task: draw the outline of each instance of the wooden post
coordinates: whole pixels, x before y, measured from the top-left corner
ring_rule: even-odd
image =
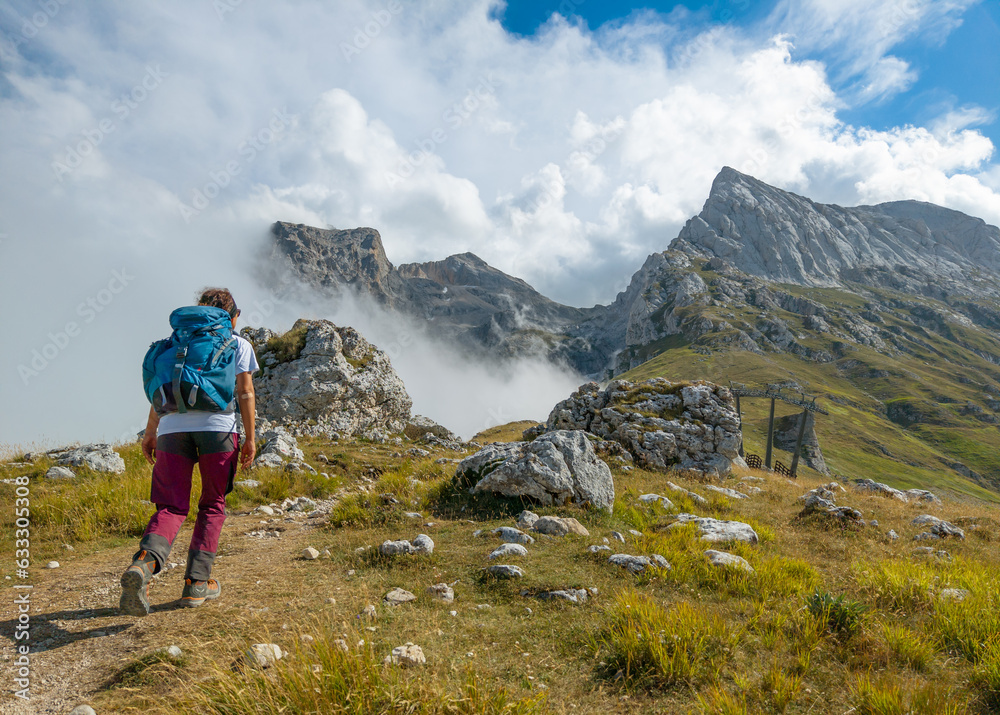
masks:
[[[770,470],[772,465],[773,431],[774,429],[775,397],[771,397],[766,448],[765,467]]]
[[[797,476],[796,472],[801,450],[807,420],[808,410],[804,409],[801,417],[795,449],[792,460],[790,471],[793,478]]]
[[[738,453],[740,457],[744,457],[744,450],[742,434],[742,418],[740,398],[740,394],[734,394],[735,402],[738,415],[738,421],[740,433],[740,445],[739,443]]]

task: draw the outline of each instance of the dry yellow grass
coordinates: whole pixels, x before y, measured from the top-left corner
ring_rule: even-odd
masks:
[[[535,512],[573,514],[590,530],[591,537],[539,538],[518,561],[526,575],[515,584],[482,578],[488,555],[500,542],[489,531],[513,523],[521,503],[469,494],[452,483],[452,466],[436,464],[436,458],[462,456],[439,450],[426,459],[397,458],[391,445],[309,442],[304,445],[309,462],[321,451],[331,457],[338,485],[355,490],[375,466],[384,473],[342,508],[353,515],[319,530],[287,531],[280,542],[259,542],[242,536],[255,517],[236,517],[224,533],[219,572],[230,586],[225,598],[192,616],[158,614],[190,656],[181,664],[137,659],[103,664],[109,676],[93,698],[100,710],[120,712],[240,712],[238,693],[252,692],[285,712],[320,712],[353,688],[380,694],[390,712],[452,712],[659,713],[663,712],[842,713],[854,706],[858,712],[974,713],[995,705],[1000,681],[996,587],[1000,577],[993,506],[973,502],[948,502],[936,509],[852,491],[837,499],[880,525],[847,530],[816,518],[800,519],[799,495],[827,480],[806,472],[795,482],[760,472],[735,474],[725,485],[736,488],[748,477],[764,491],[746,500],[728,500],[706,491],[695,475],[614,470],[618,497],[614,515],[549,507]],[[747,558],[754,574],[709,568],[693,529],[665,530],[680,510],[751,523],[762,537],[759,545],[715,546]],[[914,517],[927,511],[958,524],[983,523],[963,541],[935,542],[951,559],[913,555]],[[804,606],[816,591],[867,605],[854,634],[839,632]],[[248,643],[276,641],[294,655],[277,675],[263,678],[231,667]],[[615,551],[633,554],[661,553],[674,568],[633,576],[586,550],[607,538]],[[386,539],[413,538],[419,531],[431,535],[436,545],[433,555],[380,559],[369,549]],[[416,672],[387,673],[379,662],[393,647],[410,641],[421,645],[429,662]],[[537,593],[560,588],[596,588],[597,596],[582,604],[540,600]],[[289,484],[268,474],[268,502],[282,492],[325,489],[317,476]],[[300,647],[302,631],[324,647],[341,637],[351,644],[350,659]],[[382,595],[398,586],[416,594],[417,601],[394,608],[381,605]],[[701,507],[665,488],[667,479],[711,498]],[[425,589],[438,582],[454,583],[455,603],[436,602]],[[306,563],[296,556],[305,544],[332,551],[331,558]],[[660,492],[675,502],[674,510],[640,502],[639,494]],[[941,600],[943,588],[965,588],[971,593],[962,603]],[[378,618],[370,623],[356,618],[367,604],[377,604]],[[611,531],[642,531],[623,545],[611,539]],[[235,507],[248,509],[258,497],[246,492]],[[309,680],[314,664],[335,675]],[[387,506],[378,494],[392,492],[401,504]],[[106,552],[121,561],[126,546]],[[520,425],[496,433],[520,436]],[[405,511],[420,511],[424,519],[406,519]],[[101,558],[101,546],[82,566]],[[885,536],[891,528],[901,536],[896,542]],[[112,498],[99,489],[89,499]],[[54,508],[56,498],[38,508]]]

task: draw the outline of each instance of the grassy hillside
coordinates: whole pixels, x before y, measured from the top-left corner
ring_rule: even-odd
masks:
[[[771,285],[771,292],[814,301],[825,309],[829,332],[811,329],[810,317],[769,305],[766,309],[726,299],[716,288],[719,276],[697,261],[698,271],[712,291],[712,304],[685,308],[689,325],[707,318],[714,327],[695,336],[671,336],[633,351],[647,361],[618,377],[634,380],[660,376],[675,380],[701,378],[728,385],[729,380],[755,386],[793,381],[809,394],[817,395],[830,416],[817,416],[816,429],[828,466],[844,478],[869,477],[901,487],[925,487],[992,501],[1000,500],[1000,400],[1000,368],[987,358],[1000,355],[1000,341],[993,333],[953,314],[949,306],[937,301],[859,287],[858,292]],[[775,319],[785,322],[795,339],[791,348],[759,354],[732,349],[739,329],[754,330]],[[761,399],[744,399],[745,442],[750,450],[764,454],[768,401]],[[874,335],[872,346],[842,338],[860,325]],[[796,408],[779,403],[778,415],[794,413]]]
[[[613,515],[533,506],[535,512],[573,515],[590,530],[590,537],[537,537],[527,556],[510,562],[522,566],[526,576],[515,584],[483,577],[488,555],[500,542],[489,530],[513,523],[527,503],[471,495],[443,459],[462,455],[438,448],[425,458],[398,457],[399,447],[346,440],[334,443],[315,440],[302,443],[307,461],[330,476],[259,470],[259,488],[236,488],[215,572],[223,584],[223,598],[194,611],[175,609],[181,569],[167,573],[152,587],[153,614],[141,620],[116,615],[117,582],[152,507],[142,502],[150,475],[135,445],[123,449],[128,469],[121,477],[82,474],[75,482],[50,483],[40,478],[48,464],[0,467],[4,478],[28,475],[31,485],[35,595],[34,638],[35,712],[67,712],[77,702],[90,701],[99,712],[321,713],[844,713],[981,714],[1000,704],[1000,573],[994,506],[948,501],[933,513],[967,527],[968,539],[933,543],[948,556],[916,555],[912,519],[927,508],[852,492],[837,498],[880,526],[845,530],[815,517],[799,518],[798,496],[822,480],[806,472],[795,483],[763,473],[739,474],[725,486],[763,489],[747,500],[731,500],[708,491],[696,475],[614,470],[617,496]],[[760,544],[717,547],[746,558],[754,572],[714,569],[704,558],[705,543],[690,528],[666,529],[679,511],[742,521],[756,528]],[[337,498],[329,517],[263,516],[253,506],[299,495]],[[663,555],[673,567],[632,576],[586,548],[607,539],[616,553]],[[434,538],[434,554],[386,559],[370,549],[386,539],[412,538],[420,531]],[[290,655],[264,672],[239,666],[242,650],[261,642],[276,642]],[[427,664],[411,671],[381,665],[389,650],[410,641],[423,647]],[[537,594],[559,588],[594,588],[597,594],[582,604],[540,600]],[[396,607],[381,604],[382,595],[396,586],[415,593],[416,601]],[[2,514],[4,564],[13,563],[13,516]],[[457,598],[448,604],[429,597],[428,585],[451,582]],[[705,506],[666,489],[666,479],[709,497]],[[648,491],[668,495],[675,507],[641,503],[637,498]],[[44,688],[63,688],[73,700],[46,705]],[[331,552],[314,562],[299,557],[306,545]],[[280,530],[281,538],[261,539],[247,534],[263,528]],[[174,660],[155,649],[180,644],[185,655]],[[964,602],[940,595],[948,587],[968,590]],[[189,530],[185,526],[174,554],[181,561]],[[63,564],[56,571],[37,568],[52,556]],[[14,485],[0,483],[0,496],[13,501]],[[375,618],[357,618],[367,604],[376,604]],[[6,598],[3,618],[15,618],[12,598]],[[626,544],[613,541],[612,530],[626,534]],[[496,431],[510,439],[516,427]]]

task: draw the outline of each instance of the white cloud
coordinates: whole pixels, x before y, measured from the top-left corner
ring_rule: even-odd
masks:
[[[962,23],[962,13],[981,0],[890,0],[882,2],[867,0],[779,0],[771,14],[769,25],[773,31],[788,33],[798,50],[808,53],[822,53],[833,69],[838,82],[848,85],[852,102],[859,103],[884,99],[907,89],[917,76],[905,61],[890,55],[890,50],[905,40],[919,36],[929,42],[942,42]]]
[[[167,313],[207,283],[230,283],[246,303],[267,298],[246,269],[274,219],[343,227],[370,225],[381,231],[391,261],[398,263],[472,251],[558,300],[584,306],[611,299],[650,252],[665,249],[688,218],[699,211],[720,168],[725,164],[819,200],[851,204],[913,197],[943,203],[1000,224],[1000,185],[990,143],[975,127],[991,118],[975,107],[951,112],[928,127],[903,126],[879,132],[844,124],[837,115],[852,98],[834,90],[831,70],[871,83],[873,98],[904,87],[909,71],[888,52],[902,38],[927,35],[938,20],[952,27],[967,4],[900,0],[917,10],[881,37],[879,21],[895,22],[883,3],[783,2],[786,19],[772,37],[759,37],[755,28],[689,26],[686,13],[639,17],[593,34],[555,17],[537,38],[511,38],[489,14],[495,2],[446,0],[408,5],[381,24],[388,2],[304,2],[294,6],[242,3],[220,21],[209,5],[192,1],[153,6],[70,3],[35,37],[19,45],[0,39],[4,62],[0,98],[0,227],[1,303],[27,307],[2,313],[2,331],[18,339],[0,355],[0,385],[5,401],[25,407],[0,419],[0,435],[21,441],[37,433],[69,437],[120,429],[144,408],[136,386],[122,382],[150,340],[162,334]],[[125,300],[117,300],[36,379],[22,385],[17,371],[121,265],[138,275]],[[114,127],[61,182],[51,166],[108,118]],[[150,66],[161,68],[164,79],[123,117],[112,106],[142,82]],[[784,32],[840,52],[833,64],[798,60]],[[49,409],[79,386],[80,372],[106,396],[96,417],[92,401]],[[187,222],[178,210],[200,192],[215,196]],[[277,111],[291,118],[261,141]],[[36,5],[18,0],[14,11],[29,17]]]

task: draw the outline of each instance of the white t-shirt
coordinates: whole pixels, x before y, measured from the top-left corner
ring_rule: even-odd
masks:
[[[169,413],[161,417],[157,431],[158,435],[182,432],[196,432],[200,431],[215,432],[237,432],[236,413],[224,413],[189,410],[185,413]],[[259,367],[254,350],[250,342],[240,336],[233,334],[237,341],[236,354],[236,373],[255,372]]]

